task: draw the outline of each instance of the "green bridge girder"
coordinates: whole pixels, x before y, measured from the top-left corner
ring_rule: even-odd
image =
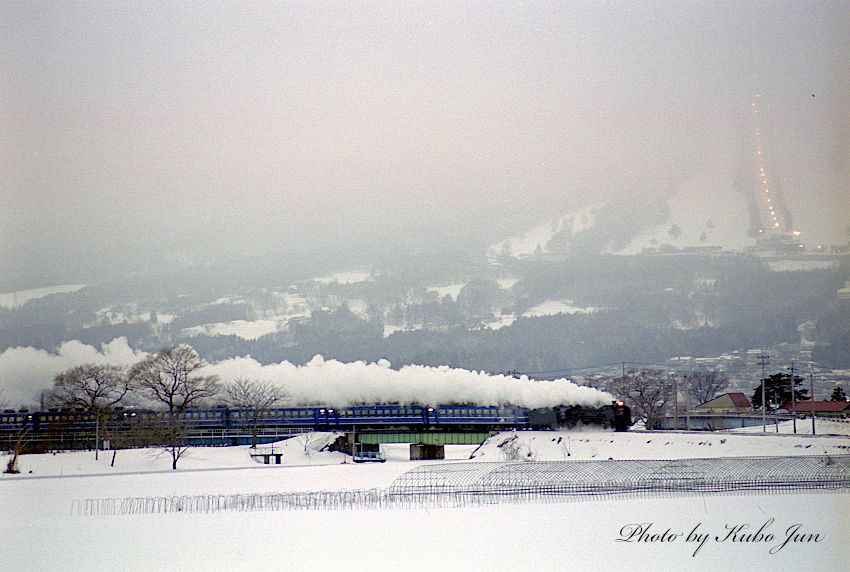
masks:
[[[454,445],[459,444],[478,445],[490,437],[490,432],[390,432],[380,433],[356,432],[356,442],[366,444],[405,443],[421,443],[429,445]]]

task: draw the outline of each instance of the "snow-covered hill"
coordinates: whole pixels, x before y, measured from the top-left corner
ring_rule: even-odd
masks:
[[[523,258],[544,254],[566,254],[590,248],[592,252],[625,255],[655,250],[669,251],[685,249],[712,247],[725,250],[740,251],[754,244],[754,239],[748,235],[750,222],[745,197],[729,182],[713,183],[707,174],[684,182],[668,197],[649,196],[645,198],[595,203],[562,215],[491,245],[488,249],[488,257],[492,262],[505,257]]]

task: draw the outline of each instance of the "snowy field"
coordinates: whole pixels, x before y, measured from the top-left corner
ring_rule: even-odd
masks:
[[[264,512],[93,517],[71,517],[74,499],[137,496],[163,496],[387,487],[400,474],[423,463],[407,461],[407,445],[383,445],[388,461],[383,464],[342,464],[342,453],[305,452],[303,437],[277,445],[284,448],[285,466],[262,465],[250,460],[248,447],[193,448],[176,472],[168,470],[169,460],[151,450],[119,451],[114,469],[109,466],[111,454],[103,453],[97,462],[92,452],[22,456],[20,477],[0,477],[0,537],[6,550],[3,570],[289,570],[491,570],[846,570],[850,555],[850,495],[843,493],[728,495],[507,505],[458,509]],[[515,437],[527,444],[539,460],[564,460],[564,443],[569,441],[570,458],[668,458],[751,455],[846,453],[850,438],[773,435],[585,431],[502,433],[477,450],[475,460],[501,460],[499,443]],[[770,541],[736,542],[724,539],[728,526],[747,525],[752,533],[768,522],[762,533],[774,535]],[[657,533],[684,534],[667,541],[623,541],[635,525],[649,526],[649,537]],[[447,457],[463,463],[477,448],[473,446],[448,446]],[[799,534],[818,534],[807,542],[791,542],[769,553],[784,541],[789,526]],[[696,527],[696,534],[710,534],[702,547],[685,537]],[[331,436],[325,433],[308,442],[308,450],[321,447]]]
[[[13,292],[0,293],[0,307],[12,308],[21,306],[31,300],[59,293],[68,293],[75,292],[85,287],[85,284],[71,284],[67,285],[63,285],[25,290]]]

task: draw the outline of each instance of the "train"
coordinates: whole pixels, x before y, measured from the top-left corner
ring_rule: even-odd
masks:
[[[192,444],[220,444],[237,443],[235,436],[249,434],[256,429],[263,434],[272,436],[305,431],[387,430],[486,431],[569,428],[581,424],[611,428],[617,431],[626,431],[632,423],[630,410],[621,400],[602,407],[563,406],[534,409],[511,405],[493,405],[445,404],[441,405],[395,404],[358,405],[346,407],[314,406],[272,408],[259,410],[219,407],[188,410],[174,415]],[[25,433],[30,441],[47,443],[51,449],[78,448],[78,443],[90,443],[93,436],[135,435],[172,424],[168,412],[136,408],[118,407],[99,419],[92,413],[84,411],[54,410],[32,412],[7,410],[0,413],[0,442],[7,445]],[[141,438],[137,436],[132,441],[139,445]],[[213,434],[221,436],[218,440],[212,439]]]

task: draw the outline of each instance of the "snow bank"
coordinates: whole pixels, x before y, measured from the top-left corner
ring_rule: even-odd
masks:
[[[357,362],[345,363],[316,356],[304,366],[297,366],[285,361],[275,364],[263,365],[249,357],[233,358],[208,366],[204,373],[218,375],[226,382],[241,377],[266,379],[285,387],[294,403],[303,404],[316,403],[337,406],[343,406],[361,403],[400,403],[404,404],[473,403],[483,405],[513,404],[533,408],[569,404],[592,406],[608,404],[614,399],[610,394],[586,387],[581,387],[565,379],[550,381],[533,381],[524,376],[517,380],[509,376],[451,368],[447,366],[433,367],[413,365],[393,370],[385,359],[375,363]]]
[[[747,434],[730,434],[726,432],[637,432],[617,433],[595,429],[559,432],[541,431],[506,432],[490,437],[474,454],[474,459],[481,461],[529,460],[544,461],[587,460],[637,460],[765,456],[850,455],[850,440],[846,437],[802,436]]]

